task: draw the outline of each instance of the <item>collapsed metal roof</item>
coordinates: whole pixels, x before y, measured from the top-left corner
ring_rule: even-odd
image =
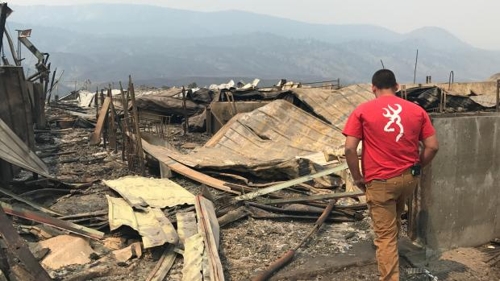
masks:
[[[344,138],[340,131],[323,121],[313,116],[284,100],[276,100],[267,105],[248,113],[238,114],[227,124],[203,147],[194,153],[187,155],[177,154],[170,157],[188,166],[198,169],[229,170],[252,174],[261,178],[270,178],[274,179],[296,177],[302,174],[310,172],[308,165],[309,161],[302,161],[296,157],[305,156],[321,152],[333,156],[340,156],[344,153],[336,150],[343,144]]]
[[[337,129],[342,130],[351,112],[360,104],[374,98],[370,85],[366,84],[354,85],[333,91],[332,90],[315,88],[298,88],[290,90],[286,95],[281,97],[290,101],[294,104],[308,111],[310,111],[323,120],[331,124]],[[293,95],[296,99],[291,99],[290,95]]]

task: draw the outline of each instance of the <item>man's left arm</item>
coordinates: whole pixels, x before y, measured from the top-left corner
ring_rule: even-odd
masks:
[[[347,136],[345,144],[345,155],[348,166],[354,181],[354,184],[364,192],[366,189],[364,179],[361,173],[359,166],[359,160],[357,152],[358,144],[359,146],[360,139],[352,136]]]

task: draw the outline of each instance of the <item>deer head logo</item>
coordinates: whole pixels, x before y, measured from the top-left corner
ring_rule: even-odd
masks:
[[[398,104],[394,104],[395,108],[394,108],[390,105],[387,106],[387,108],[383,108],[384,112],[383,116],[390,119],[386,125],[385,124],[384,131],[387,132],[395,132],[395,128],[391,127],[394,123],[398,126],[400,130],[399,133],[396,138],[396,142],[398,142],[403,135],[404,133],[404,128],[402,124],[401,123],[401,119],[400,114],[402,111],[402,106]]]

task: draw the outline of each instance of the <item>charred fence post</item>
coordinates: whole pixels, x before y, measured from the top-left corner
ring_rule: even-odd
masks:
[[[115,124],[115,118],[116,120],[115,114],[111,85],[109,85],[108,94],[109,99],[110,97],[110,108],[108,121],[109,127],[109,133],[108,131],[109,137],[109,144],[111,149],[116,153],[117,151],[116,129]]]
[[[97,86],[96,88],[96,92],[94,98],[94,104],[96,112],[96,120],[98,119],[99,111],[99,101],[98,103],[99,97],[99,90]]]
[[[109,102],[108,108],[105,112],[105,116],[102,137],[103,141],[103,145],[104,149],[107,149],[108,136],[109,132],[109,123],[108,125],[109,119],[109,110],[110,104]],[[104,97],[104,94],[103,95]],[[107,94],[106,95],[107,97]]]
[[[101,89],[100,97],[100,101],[101,107],[103,105],[104,101],[104,89]]]
[[[132,104],[133,123],[135,132],[134,138],[135,136],[136,151],[135,151],[137,155],[139,163],[140,173],[143,177],[145,175],[145,171],[144,154],[142,146],[142,140],[140,132],[139,119],[138,111],[136,103],[135,95],[135,91],[131,76],[129,76],[129,91]]]
[[[401,92],[403,99],[407,100],[408,99],[407,94],[407,90],[406,85],[402,85],[401,88]]]
[[[126,158],[125,155],[129,146],[128,144],[128,140],[127,133],[129,132],[128,117],[128,101],[125,96],[125,95],[121,81],[119,82],[120,90],[120,94],[123,110],[123,118],[120,120],[122,132],[122,161],[125,161]],[[128,159],[128,154],[127,157]]]
[[[188,118],[186,102],[187,97],[185,88],[183,85],[182,90],[182,98],[183,104],[184,122],[183,127],[184,131],[184,135],[187,135],[188,131]]]

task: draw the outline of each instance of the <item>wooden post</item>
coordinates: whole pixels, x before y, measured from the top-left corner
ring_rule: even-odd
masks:
[[[139,165],[141,173],[142,176],[146,176],[145,175],[144,152],[142,146],[142,140],[140,132],[138,111],[136,105],[135,92],[134,85],[133,85],[131,76],[129,76],[129,93],[131,98],[132,104],[133,121],[134,125],[137,151],[136,151],[139,161]]]
[[[101,107],[103,105],[104,101],[104,89],[101,89],[100,100]]]
[[[122,133],[122,161],[125,161],[125,154],[127,150],[128,144],[128,139],[127,132],[129,132],[128,117],[128,102],[125,97],[125,95],[121,81],[119,82],[120,90],[120,94],[123,110],[123,118],[121,121],[122,127],[121,125]],[[128,160],[128,156],[127,154],[127,158]]]
[[[111,85],[109,85],[108,94],[109,99],[110,97],[110,118],[108,119],[109,125],[109,143],[111,148],[116,154],[117,150],[116,131],[115,120],[115,112],[113,102],[112,92]]]
[[[182,90],[183,105],[184,121],[184,125],[183,127],[184,131],[184,135],[187,135],[188,131],[188,116],[187,112],[186,99],[187,97],[185,88],[183,85]]]
[[[99,113],[99,90],[97,86],[96,88],[96,92],[94,98],[94,104],[96,112],[96,120],[98,119]]]
[[[104,149],[108,149],[107,148],[109,129],[109,123],[108,125],[109,119],[109,108],[111,104],[110,103],[108,109],[105,113],[105,120],[104,124],[102,138],[103,136],[103,145]],[[104,93],[102,90],[102,95],[100,96],[104,97]],[[105,95],[107,96],[109,92],[108,90],[108,93]]]

